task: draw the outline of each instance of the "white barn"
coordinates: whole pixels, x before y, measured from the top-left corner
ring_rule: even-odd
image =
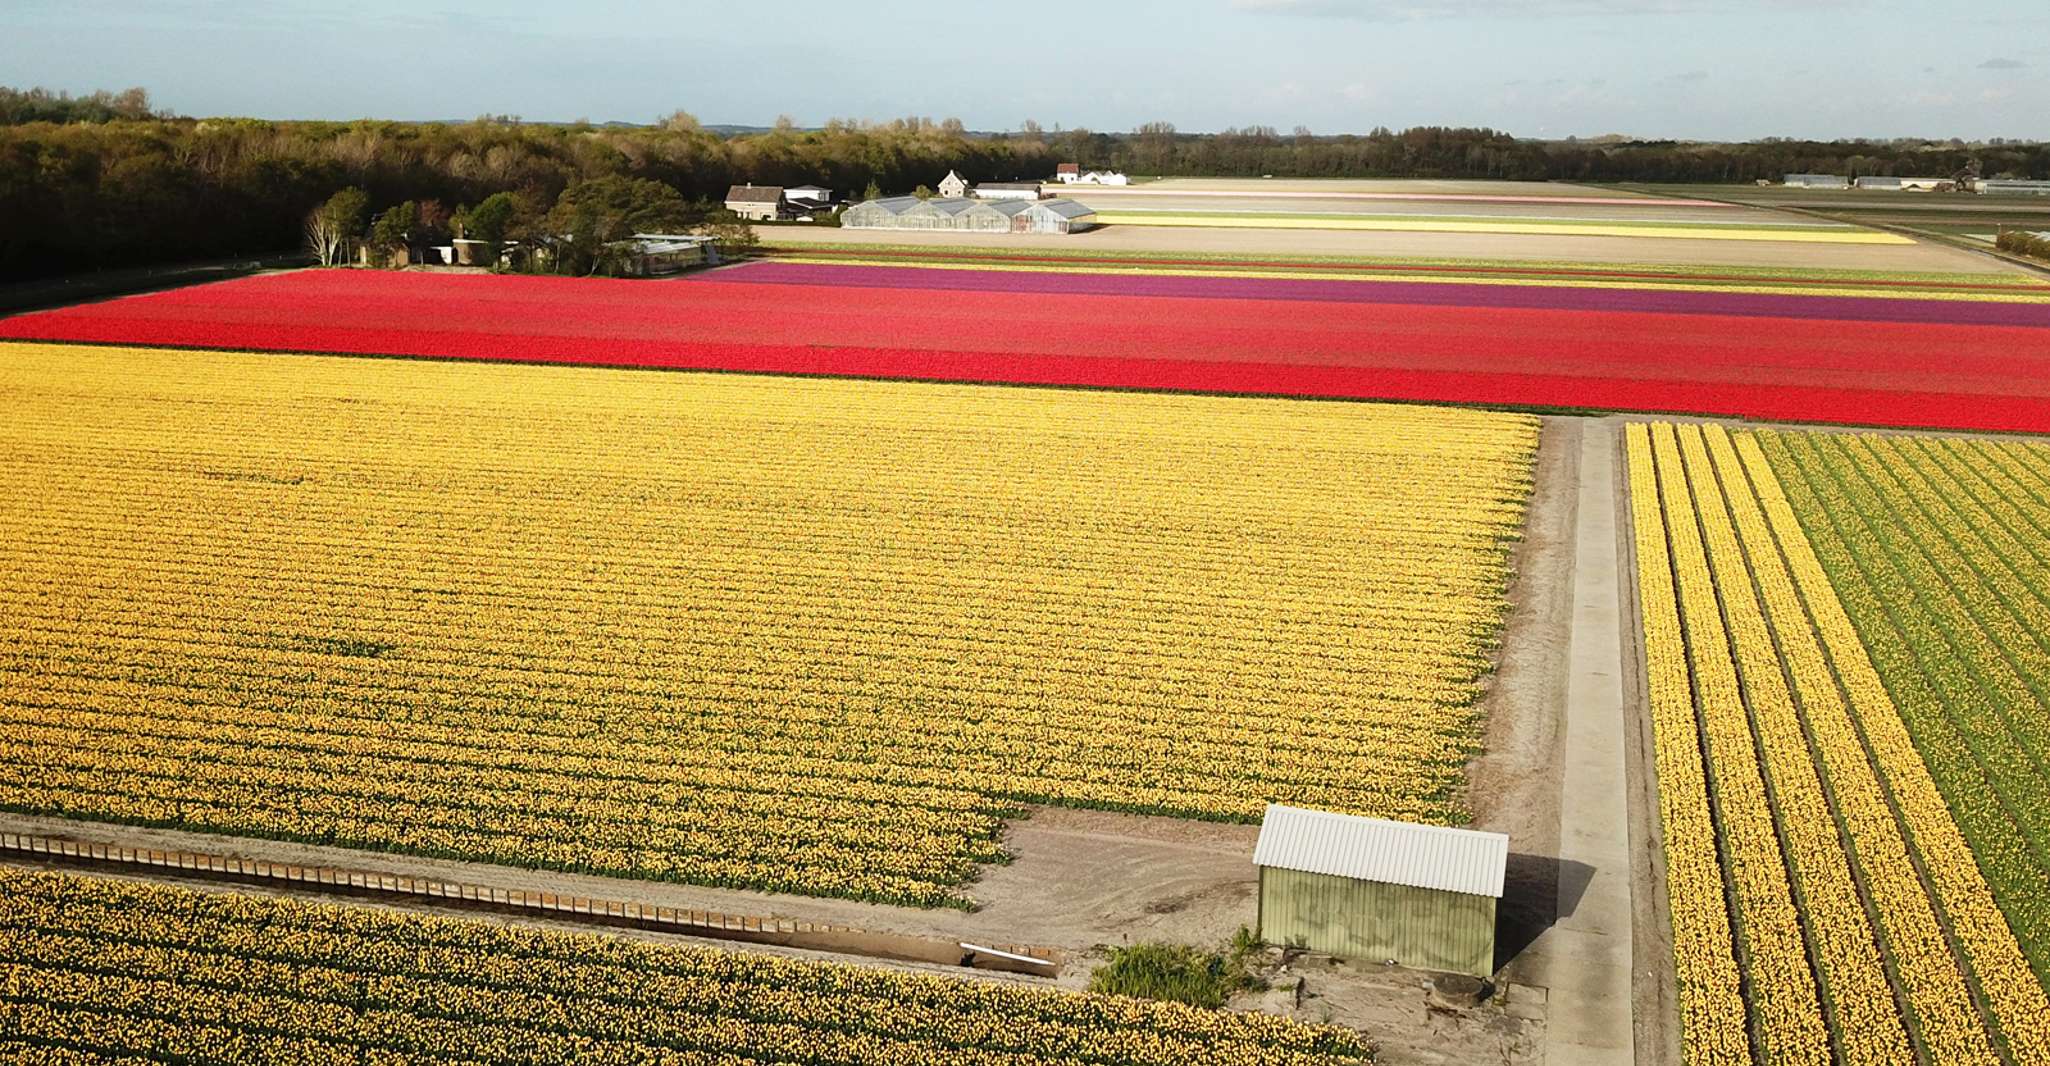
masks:
[[[1043,195],[1041,185],[1036,182],[987,182],[974,185],[971,194],[978,199],[987,200],[1039,200]]]

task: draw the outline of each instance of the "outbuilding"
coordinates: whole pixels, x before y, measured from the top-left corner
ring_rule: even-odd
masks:
[[[1974,188],[1977,193],[1992,195],[2033,195],[2050,196],[2050,180],[2002,179],[1981,179],[1975,183]]]
[[[1955,183],[1950,179],[1930,177],[1876,176],[1860,176],[1854,180],[1854,187],[1859,189],[1905,191],[1938,191],[1946,188],[1955,189]]]
[[[1505,880],[1509,839],[1503,834],[1375,819],[1275,804],[1267,808],[1253,858],[1258,871],[1258,932],[1263,941],[1351,959],[1392,962],[1416,969],[1465,974],[1484,979],[1493,974],[1497,908]]]
[[[1847,177],[1840,175],[1790,173],[1785,175],[1783,184],[1788,187],[1797,188],[1850,189],[1850,182]]]
[[[978,199],[989,200],[1039,200],[1043,195],[1040,182],[986,182],[973,185],[972,195]]]

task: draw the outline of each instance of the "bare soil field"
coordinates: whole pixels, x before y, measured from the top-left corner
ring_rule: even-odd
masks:
[[[1207,196],[1155,192],[1149,186],[1135,189],[1105,189],[1061,190],[1062,195],[1099,211],[1343,215],[1368,217],[1413,216],[1491,220],[1535,220],[1653,224],[1680,223],[1757,227],[1822,225],[1821,220],[1796,218],[1779,213],[1745,207],[1672,205],[1619,199],[1601,204],[1553,198],[1559,202],[1507,202],[1496,200],[1367,199],[1334,197],[1271,198],[1254,195]]]
[[[1971,252],[1927,242],[1896,245],[1785,244],[1766,241],[1708,241],[1638,237],[1314,230],[1223,229],[1109,226],[1069,236],[905,230],[866,230],[780,225],[761,231],[766,244],[788,246],[840,246],[928,244],[936,248],[1008,248],[1072,252],[1111,251],[1198,255],[1264,255],[1457,258],[1481,260],[1562,260],[1579,262],[1998,274],[2024,274],[2021,268]]]
[[[1646,198],[1649,194],[1613,187],[1587,186],[1563,183],[1450,179],[1311,179],[1289,178],[1165,178],[1122,187],[1072,186],[1068,189],[1122,188],[1167,191],[1204,190],[1255,193],[1349,193],[1356,194],[1549,197],[1601,197],[1621,200]]]

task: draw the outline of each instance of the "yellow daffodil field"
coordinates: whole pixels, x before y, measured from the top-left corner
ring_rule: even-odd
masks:
[[[20,343],[0,363],[10,414],[0,434],[0,808],[546,868],[914,904],[968,906],[978,865],[1004,861],[1002,822],[1031,802],[1249,821],[1270,801],[1442,823],[1463,821],[1462,764],[1478,748],[1476,708],[1505,608],[1506,561],[1530,492],[1538,422],[1529,416],[1426,407]]]
[[[43,1062],[167,1061],[361,1063],[419,1062],[740,1064],[831,1063],[847,1066],[1011,1066],[1081,1062],[1151,1066],[1336,1066],[1372,1061],[1359,1033],[1258,1014],[1215,1011],[1169,1003],[964,980],[332,904],[0,868],[0,1059]]]
[[[1632,424],[1626,437],[1639,595],[1684,1049],[1688,1063],[2029,1063],[2050,1061],[2050,1006],[2044,995],[2043,767],[2046,606],[2045,533],[2050,531],[2050,448],[2000,442]]]

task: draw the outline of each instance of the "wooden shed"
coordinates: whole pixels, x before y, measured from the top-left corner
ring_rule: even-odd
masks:
[[[1497,907],[1506,876],[1508,838],[1502,834],[1383,820],[1270,804],[1253,855],[1259,878],[1257,925],[1261,939],[1271,944],[1296,946],[1342,958],[1392,962],[1417,969],[1467,974],[1484,979],[1493,973]]]

